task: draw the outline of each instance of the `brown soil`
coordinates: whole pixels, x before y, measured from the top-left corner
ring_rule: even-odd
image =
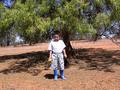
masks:
[[[67,78],[68,79],[63,81],[59,77],[59,80],[54,82],[53,77],[53,71],[49,69],[46,69],[47,65],[48,52],[47,51],[48,44],[46,43],[36,44],[35,46],[11,47],[0,48],[0,90],[120,90],[120,80],[119,75],[120,77],[120,70],[119,72],[120,66],[120,47],[116,45],[109,40],[101,40],[96,42],[78,41],[72,41],[71,43],[74,48],[74,58],[70,60],[72,65],[69,68],[65,69],[65,74]]]

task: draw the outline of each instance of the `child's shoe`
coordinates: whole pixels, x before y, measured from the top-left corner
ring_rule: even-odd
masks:
[[[60,70],[60,75],[62,80],[66,80],[65,76],[64,75],[64,70]]]

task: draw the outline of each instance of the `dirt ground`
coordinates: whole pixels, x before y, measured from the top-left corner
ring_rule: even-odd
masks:
[[[74,54],[75,52],[74,58],[71,60],[74,61],[70,66],[69,68],[65,69],[65,75],[67,78],[67,80],[61,80],[60,77],[58,81],[54,81],[53,78],[53,71],[49,69],[46,69],[46,62],[43,62],[47,60],[48,56],[47,50],[48,44],[46,43],[37,44],[34,46],[12,47],[8,47],[0,48],[0,90],[120,90],[120,62],[120,47],[116,45],[109,40],[100,40],[96,42],[78,41],[72,41],[71,43],[74,49]]]

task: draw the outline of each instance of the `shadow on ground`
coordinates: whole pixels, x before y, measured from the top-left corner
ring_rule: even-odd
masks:
[[[47,79],[54,79],[54,75],[52,74],[46,74],[43,76]],[[58,77],[59,78],[61,78],[59,74]]]
[[[47,79],[53,79],[54,77],[54,75],[52,74],[47,74],[43,76]]]
[[[112,68],[113,65],[120,65],[120,50],[109,51],[99,48],[97,49],[91,48],[87,49],[77,49],[73,51],[75,52],[74,61],[75,63],[79,64],[79,69],[95,70],[109,72],[114,72],[114,70]]]
[[[6,74],[13,73],[17,73],[26,72],[32,74],[34,76],[38,75],[41,71],[40,65],[41,66],[46,65],[47,68],[48,66],[47,67],[48,52],[46,51],[41,51],[39,52],[35,52],[20,54],[16,55],[12,55],[0,56],[0,63],[4,63],[7,62],[12,61],[8,67],[0,71],[0,73]]]
[[[71,64],[77,64],[79,65],[79,69],[92,70],[96,70],[108,72],[114,72],[114,70],[112,68],[113,65],[120,65],[120,50],[113,51],[109,51],[99,48],[97,49],[91,48],[87,49],[74,49],[74,54],[75,52],[74,58],[73,58],[70,60]],[[48,52],[46,51],[42,51],[38,52],[34,52],[28,53],[23,54],[13,55],[0,56],[0,63],[4,63],[7,62],[12,61],[11,65],[10,65],[6,68],[0,71],[0,73],[6,74],[13,73],[17,73],[26,72],[32,74],[34,76],[38,75],[43,69],[41,69],[41,66],[44,66],[44,70],[47,66],[48,69],[49,65],[47,63],[48,56]],[[47,75],[44,77],[49,78],[54,77],[51,75]]]

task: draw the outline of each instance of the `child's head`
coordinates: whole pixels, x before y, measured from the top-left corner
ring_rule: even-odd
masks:
[[[55,41],[59,41],[60,39],[60,32],[59,31],[55,31],[53,35],[53,40]]]

